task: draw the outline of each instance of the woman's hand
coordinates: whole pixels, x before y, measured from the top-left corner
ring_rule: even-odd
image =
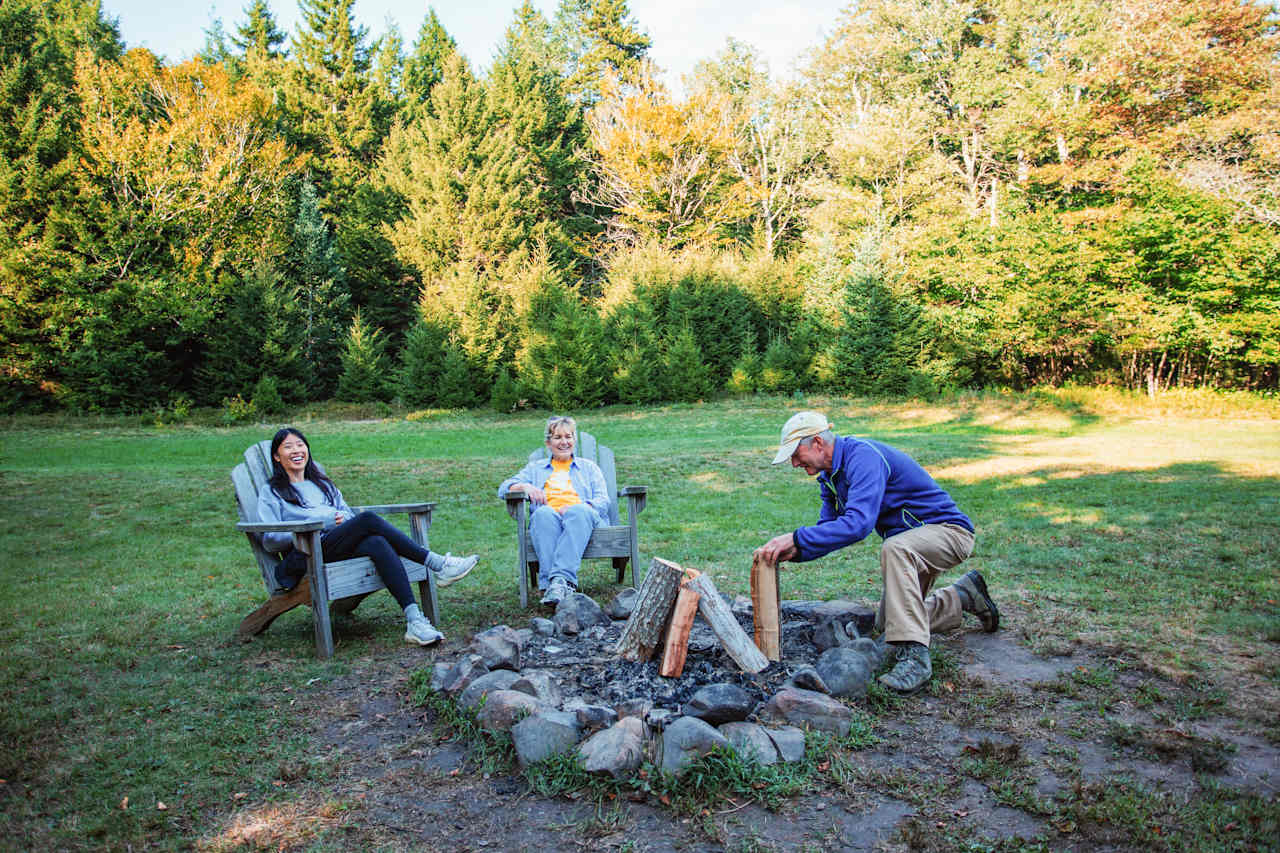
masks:
[[[536,507],[546,503],[546,497],[543,490],[530,484],[524,483],[518,483],[511,486],[507,491],[520,491],[526,494]]]

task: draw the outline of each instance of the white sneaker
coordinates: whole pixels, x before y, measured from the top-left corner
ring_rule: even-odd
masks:
[[[571,594],[568,583],[562,577],[556,577],[551,580],[541,601],[542,605],[557,605]]]
[[[446,587],[467,575],[478,563],[478,555],[474,554],[466,557],[455,557],[450,553],[446,553],[442,568],[436,571],[436,582],[441,587]]]
[[[405,641],[423,646],[431,645],[442,640],[445,636],[432,625],[428,619],[424,617],[407,621]]]

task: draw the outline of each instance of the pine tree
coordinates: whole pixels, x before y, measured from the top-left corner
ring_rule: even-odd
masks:
[[[397,376],[398,394],[407,405],[422,406],[438,403],[439,384],[444,371],[447,346],[450,334],[449,328],[442,323],[419,319],[408,331],[401,354],[400,367]]]
[[[338,399],[354,402],[364,402],[387,399],[389,387],[389,364],[386,349],[386,341],[382,331],[368,324],[357,309],[348,328],[341,358],[342,372],[338,382],[336,395]]]
[[[315,185],[307,179],[301,186],[291,254],[291,268],[296,271],[303,312],[300,354],[307,370],[307,392],[314,398],[327,396],[334,388],[340,368],[339,336],[349,299],[342,285],[343,271],[339,264],[326,223],[320,213]]]
[[[543,213],[528,201],[541,195],[531,154],[514,144],[510,130],[497,121],[483,87],[473,76],[462,57],[454,53],[446,63],[445,78],[431,90],[431,111],[412,126],[395,128],[390,136],[380,175],[406,202],[406,215],[387,229],[400,258],[432,279],[458,264],[481,273],[498,268],[510,254],[547,234]]]
[[[444,78],[445,65],[449,57],[457,52],[456,42],[442,25],[433,9],[429,9],[420,29],[412,51],[404,64],[403,76],[404,114],[407,123],[412,123],[429,112],[431,89]]]
[[[20,0],[0,4],[0,151],[0,411],[51,404],[59,377],[59,357],[50,321],[76,272],[84,263],[63,220],[77,204],[78,186],[76,168],[80,150],[78,128],[80,108],[74,87],[75,52],[84,50],[91,61],[116,59],[123,49],[115,26],[103,18],[100,3],[70,0],[58,3]]]
[[[570,98],[587,109],[600,101],[606,79],[616,77],[624,81],[631,80],[653,42],[641,31],[631,14],[626,0],[561,0],[556,17],[556,34],[565,63],[564,73]]]
[[[545,222],[541,233],[557,263],[564,266],[572,260],[569,241],[594,229],[593,219],[576,211],[573,196],[586,170],[586,161],[578,152],[586,143],[586,130],[581,109],[567,100],[558,72],[550,26],[529,0],[525,0],[507,31],[488,81],[487,93],[497,122],[509,132],[510,142],[530,155],[533,183],[538,194],[526,202],[542,212]]]
[[[563,283],[552,280],[531,301],[527,339],[519,360],[519,377],[521,384],[529,389],[536,402],[549,409],[562,410],[599,406],[607,395],[606,373],[600,369],[605,360],[603,327],[597,314]]]
[[[277,22],[266,0],[253,0],[245,11],[248,17],[245,22],[237,26],[236,33],[230,37],[230,41],[239,51],[244,60],[249,63],[285,58],[287,52],[281,49],[287,35],[278,28]]]

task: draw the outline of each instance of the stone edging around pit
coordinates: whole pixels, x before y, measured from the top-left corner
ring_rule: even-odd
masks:
[[[466,654],[456,661],[434,663],[430,688],[477,712],[478,725],[490,732],[510,732],[520,767],[575,748],[586,771],[624,777],[649,760],[665,772],[677,774],[717,746],[728,747],[764,765],[803,759],[805,727],[844,736],[851,730],[853,711],[835,697],[861,698],[884,656],[883,643],[859,637],[857,627],[867,625],[874,612],[858,602],[783,601],[783,658],[755,676],[743,674],[713,641],[693,639],[683,679],[664,679],[657,675],[657,662],[627,663],[612,654],[635,592],[624,589],[605,610],[579,592],[559,603],[553,620],[534,617],[524,630],[500,624],[475,635]],[[734,617],[750,626],[751,602],[740,597],[733,602]]]

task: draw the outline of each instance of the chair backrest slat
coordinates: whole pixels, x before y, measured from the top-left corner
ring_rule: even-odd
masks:
[[[262,442],[267,446],[253,445],[244,454],[246,462],[236,466],[231,473],[240,520],[255,522],[260,520],[257,508],[258,495],[261,484],[266,482],[268,469],[264,468],[264,450],[269,450],[269,442]],[[274,594],[278,587],[274,575],[275,558],[262,547],[260,536],[252,535],[247,536],[269,594]]]

